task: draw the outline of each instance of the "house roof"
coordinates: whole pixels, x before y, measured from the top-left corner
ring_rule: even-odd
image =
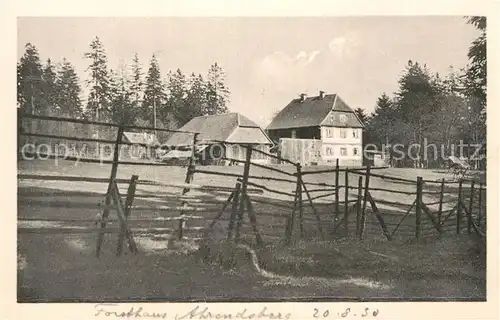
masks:
[[[249,119],[237,113],[227,113],[227,114],[203,116],[193,118],[181,128],[182,131],[199,132],[198,140],[210,141],[221,141],[231,143],[272,144],[271,141],[259,126]],[[171,146],[184,146],[193,144],[193,135],[189,133],[176,132],[169,138],[165,144]]]
[[[135,144],[150,145],[159,145],[159,141],[156,136],[157,135],[146,133],[147,132],[142,133],[130,132],[124,132],[123,135],[126,141],[127,142]]]
[[[269,130],[294,128],[305,127],[313,127],[323,125],[362,128],[363,125],[354,112],[337,94],[329,94],[322,98],[318,96],[314,97],[307,97],[302,103],[300,99],[294,99],[282,110],[278,113],[266,129]],[[341,115],[342,114],[347,115],[347,120]],[[331,112],[333,116],[327,118]]]

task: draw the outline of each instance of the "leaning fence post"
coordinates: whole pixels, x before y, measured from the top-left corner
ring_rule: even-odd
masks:
[[[335,222],[338,218],[339,210],[339,160],[337,157],[336,161],[335,174]]]
[[[358,179],[358,190],[356,208],[356,236],[359,236],[361,227],[360,224],[361,213],[362,203],[363,180],[361,176]]]
[[[191,184],[193,179],[196,163],[196,147],[199,133],[194,133],[193,138],[192,150],[191,155],[189,162],[185,179],[185,184]],[[188,204],[187,200],[183,200],[183,203],[180,216],[178,227],[178,239],[181,240],[183,239],[183,230],[185,226],[184,211]],[[185,186],[182,191],[182,197],[190,191],[189,186]]]
[[[470,199],[469,203],[469,207],[468,224],[467,229],[469,235],[471,233],[472,223],[473,223],[472,218],[473,200],[474,195],[474,191],[475,181],[472,181],[471,184]]]
[[[299,219],[300,237],[303,238],[304,236],[303,212],[303,197],[302,178],[301,165],[299,162],[296,164],[297,174],[297,191],[298,199],[297,199],[299,207]]]
[[[361,214],[360,228],[359,239],[362,240],[365,226],[366,216],[365,212],[369,190],[370,172],[370,165],[368,165],[366,170],[366,174],[364,192],[362,209]]]
[[[479,208],[478,211],[477,223],[478,229],[481,225],[482,213],[482,191],[483,185],[481,182],[479,185],[478,206]]]
[[[445,180],[446,179],[442,178],[440,190],[439,206],[438,211],[438,223],[441,224],[442,210],[443,203],[444,191],[444,184]]]
[[[462,198],[461,200],[462,194],[462,186],[463,180],[460,179],[459,184],[458,195],[457,212],[456,229],[456,233],[459,234],[460,234],[460,224],[462,205]]]
[[[240,193],[241,185],[238,181],[235,186],[235,190],[233,194],[232,203],[231,213],[230,218],[228,229],[228,240],[232,239],[232,235],[235,223],[237,221],[238,205],[240,198]],[[237,225],[238,229],[241,225],[238,220]]]
[[[102,230],[106,227],[106,221],[109,215],[109,208],[111,204],[112,197],[111,193],[114,182],[116,178],[118,166],[119,159],[120,147],[122,143],[124,128],[123,126],[119,126],[118,128],[113,157],[112,167],[110,177],[107,193],[106,192],[105,206],[101,219],[100,227],[101,229],[98,235],[97,243],[96,248],[96,256],[99,257],[101,249],[104,233]]]
[[[132,175],[128,189],[124,207],[125,209],[124,214],[124,218],[127,220],[130,214],[133,203],[135,196],[136,188],[138,177],[137,175]],[[125,230],[122,229],[118,238],[118,242],[117,251],[116,255],[119,256],[121,255],[123,248],[123,243],[125,236]]]
[[[250,165],[251,165],[251,158],[252,150],[251,145],[248,144],[245,146],[246,150],[246,158],[245,162],[241,188],[239,206],[238,221],[238,225],[235,236],[235,241],[238,242],[240,237],[240,228],[243,218],[244,211],[248,185]]]
[[[422,181],[422,177],[417,177],[417,182],[416,199],[415,203],[416,211],[416,227],[415,231],[416,239],[420,239],[421,231],[421,223],[422,203],[422,188],[423,184]]]
[[[294,227],[295,217],[295,213],[296,213],[299,196],[299,192],[301,192],[301,189],[299,189],[299,183],[297,183],[295,193],[293,207],[293,209],[290,216],[287,217],[285,234],[286,242],[290,243]]]
[[[348,207],[349,201],[349,191],[348,168],[346,168],[345,173],[345,185],[344,190],[345,188],[344,201],[344,221],[345,235],[347,238],[348,234],[348,224],[349,226],[348,219],[348,215],[349,205]]]

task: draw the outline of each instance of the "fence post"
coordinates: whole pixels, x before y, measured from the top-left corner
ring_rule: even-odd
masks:
[[[293,231],[295,219],[295,214],[297,209],[297,205],[299,197],[299,192],[302,192],[299,188],[299,181],[297,180],[298,182],[296,186],[294,201],[293,208],[291,215],[287,217],[285,234],[286,242],[290,243]]]
[[[416,214],[416,227],[415,231],[416,239],[420,239],[421,231],[421,223],[422,203],[422,188],[423,184],[422,181],[422,177],[418,176],[417,179],[416,202],[415,200]]]
[[[473,223],[472,218],[473,200],[474,195],[474,191],[475,181],[472,181],[471,184],[470,198],[469,203],[469,207],[468,222],[467,231],[469,235],[471,233],[472,223]]]
[[[442,212],[443,201],[444,193],[444,184],[445,180],[446,179],[442,178],[440,190],[439,206],[438,213],[438,223],[441,224]]]
[[[456,233],[459,234],[460,234],[460,224],[462,205],[462,198],[461,200],[462,194],[462,184],[463,182],[460,178],[459,185],[458,195],[457,212],[456,229]]]
[[[249,177],[249,173],[251,162],[251,158],[252,150],[251,145],[248,144],[245,146],[246,150],[246,158],[245,162],[241,188],[239,206],[238,221],[238,225],[235,236],[235,241],[238,242],[240,237],[240,228],[243,218],[243,213],[244,213],[247,190]]]
[[[193,138],[192,150],[191,155],[189,162],[185,179],[185,184],[189,184],[192,182],[194,174],[196,163],[196,147],[199,133],[194,133]],[[180,216],[178,227],[178,240],[183,240],[183,230],[185,226],[185,221],[183,217],[184,213],[184,208],[187,207],[188,203],[186,200],[183,200],[183,204]],[[187,186],[185,186],[182,191],[182,196],[188,193],[191,189]]]
[[[358,192],[357,196],[356,213],[356,236],[359,236],[361,227],[360,224],[361,213],[362,203],[363,180],[361,176],[358,179]]]
[[[364,192],[362,209],[361,214],[360,228],[359,239],[362,240],[365,226],[366,214],[365,214],[367,199],[369,191],[370,170],[370,165],[368,165],[366,170],[366,174]]]
[[[102,216],[102,220],[100,224],[100,228],[103,229],[106,227],[106,221],[109,215],[109,208],[111,204],[112,197],[111,193],[116,176],[118,167],[120,148],[122,141],[124,129],[123,125],[118,127],[118,128],[113,157],[112,169],[111,170],[110,179],[107,192],[106,194],[105,205]],[[96,256],[99,257],[101,249],[104,234],[101,230],[98,235],[97,243],[96,248]]]
[[[297,172],[297,188],[299,211],[299,219],[300,237],[303,238],[304,236],[303,212],[303,197],[302,178],[301,165],[299,162],[296,164]]]
[[[345,183],[344,206],[344,220],[345,236],[347,237],[349,232],[348,231],[348,225],[349,225],[348,221],[349,199],[349,191],[348,168],[346,168],[345,173]]]
[[[478,208],[478,212],[477,223],[479,229],[481,225],[482,211],[482,190],[483,186],[481,182],[480,181],[479,187],[478,204],[479,210]]]
[[[241,184],[238,181],[235,186],[235,190],[233,195],[230,219],[228,229],[228,239],[229,241],[232,237],[233,229],[234,229],[235,221],[237,220],[238,206],[240,195]],[[242,225],[241,224],[237,224],[237,228],[238,228]]]
[[[335,221],[337,221],[339,212],[339,160],[337,157],[336,161],[335,176]]]
[[[124,214],[124,218],[127,220],[130,214],[131,208],[132,207],[135,196],[136,187],[137,183],[138,177],[137,175],[132,175],[128,189],[124,207],[125,209]],[[122,229],[119,235],[118,240],[117,252],[116,255],[119,256],[121,255],[123,248],[123,243],[125,236],[125,230]]]

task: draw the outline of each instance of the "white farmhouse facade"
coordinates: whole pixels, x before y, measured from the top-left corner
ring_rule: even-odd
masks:
[[[318,164],[335,164],[338,158],[340,166],[361,166],[363,162],[362,141],[363,124],[351,108],[340,99],[337,94],[325,95],[321,91],[319,96],[307,98],[303,96],[299,99],[292,100],[273,120],[267,128],[268,135],[276,143],[280,144],[280,155],[284,158],[302,163],[306,165],[313,163]],[[314,141],[314,143],[306,143],[306,141]],[[313,144],[314,150],[310,148]]]

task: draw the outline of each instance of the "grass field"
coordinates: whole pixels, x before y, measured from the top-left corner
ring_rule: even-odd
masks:
[[[484,243],[470,235],[456,236],[451,234],[438,238],[430,233],[426,240],[416,243],[410,241],[414,227],[414,218],[410,218],[401,226],[401,236],[391,242],[385,240],[372,215],[368,215],[368,223],[364,242],[359,242],[351,237],[320,242],[314,235],[315,225],[311,209],[307,208],[304,215],[307,219],[305,227],[309,240],[298,241],[286,246],[281,241],[284,234],[284,217],[291,211],[282,206],[292,207],[293,197],[264,192],[264,195],[250,195],[253,200],[260,232],[264,237],[267,246],[257,252],[265,270],[289,276],[296,280],[282,283],[244,270],[225,270],[216,265],[197,262],[189,253],[196,245],[182,242],[176,245],[164,238],[145,235],[136,238],[141,253],[136,256],[115,257],[116,235],[106,235],[101,259],[95,258],[95,234],[80,235],[20,234],[18,238],[18,251],[28,259],[20,297],[22,301],[83,299],[92,301],[134,299],[195,300],[324,298],[339,299],[361,298],[368,299],[401,298],[407,299],[458,298],[485,299],[485,270]],[[107,184],[75,182],[20,180],[18,185],[19,203],[18,218],[34,220],[19,222],[19,226],[29,228],[42,227],[64,227],[70,224],[35,220],[45,218],[93,219],[101,210],[98,205],[103,203]],[[111,166],[82,163],[75,165],[71,162],[42,161],[21,161],[17,172],[27,174],[84,176],[109,178]],[[137,197],[133,204],[150,209],[132,213],[132,218],[152,218],[178,215],[179,211],[162,211],[154,209],[159,205],[180,206],[180,188],[140,186],[137,195],[161,195],[160,199]],[[128,179],[135,173],[142,180],[151,180],[169,183],[183,183],[186,171],[183,167],[149,167],[120,165],[117,178]],[[194,190],[190,192],[204,211],[193,213],[211,219],[229,196],[227,192],[202,192]],[[427,180],[437,180],[447,175],[430,170],[389,168],[376,173],[413,180],[420,176]],[[199,185],[212,185],[234,187],[237,178],[200,174],[196,174],[193,183]],[[373,191],[373,198],[387,201],[403,203],[409,207],[414,199],[413,195],[394,194],[386,191]],[[321,218],[332,225],[333,195],[313,201],[315,206],[321,214]],[[415,185],[390,183],[373,177],[369,187],[415,192]],[[274,182],[256,179],[251,181],[275,190],[293,193],[295,186],[293,182]],[[170,222],[135,222],[133,226],[139,228],[175,228],[177,224]],[[306,182],[331,184],[335,183],[333,174],[306,175]],[[250,174],[256,176],[271,176],[292,180],[295,178],[252,166]],[[392,223],[390,213],[401,212],[401,206],[378,204],[388,223]],[[201,167],[205,170],[242,174],[243,167]],[[228,212],[216,226],[218,236],[223,237],[227,223]],[[455,187],[450,186],[444,200],[452,201],[455,196]],[[206,226],[210,220],[188,221],[189,226]],[[437,194],[424,194],[424,203],[436,202]],[[358,176],[349,174],[349,185],[357,186]],[[70,225],[84,227],[93,226],[91,222],[75,222]],[[248,226],[244,226],[243,233],[248,241],[252,240]],[[316,195],[326,191],[312,191],[323,187],[310,185],[309,189]],[[431,192],[439,188],[438,184],[426,186],[425,190]],[[350,201],[356,198],[357,189],[349,192]],[[282,170],[293,172],[293,167],[279,166]],[[122,184],[120,190],[123,195],[128,187]],[[346,177],[341,173],[339,180],[342,185]],[[82,208],[72,207],[72,203],[78,203]],[[342,190],[339,195],[341,201],[345,198]],[[202,236],[194,232],[191,237]],[[445,208],[453,206],[451,201]]]

